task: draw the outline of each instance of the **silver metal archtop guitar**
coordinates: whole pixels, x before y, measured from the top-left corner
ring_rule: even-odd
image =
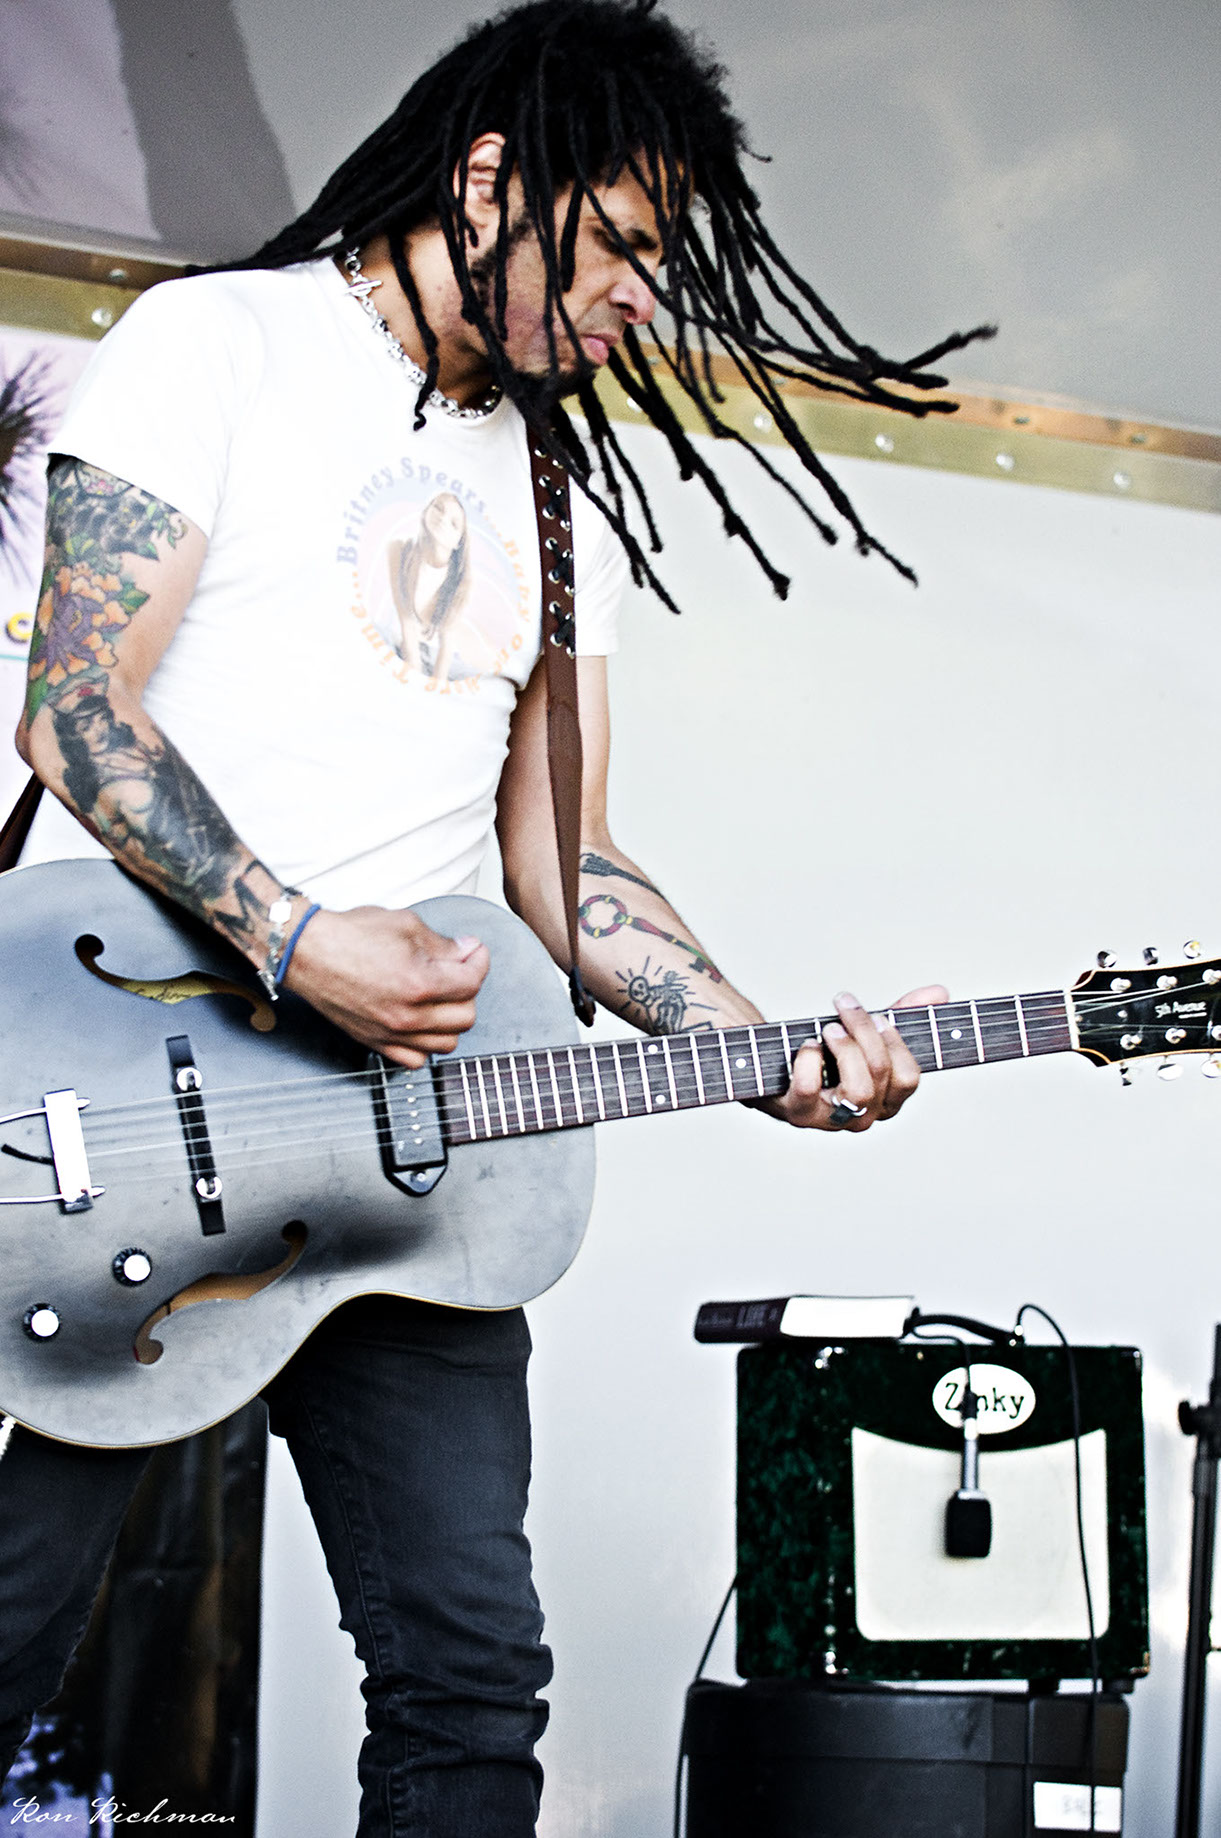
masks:
[[[350,1297],[380,1290],[463,1307],[502,1309],[536,1297],[566,1270],[582,1238],[594,1187],[592,1123],[781,1092],[800,1044],[822,1033],[817,1019],[599,1043],[579,1042],[566,991],[540,941],[503,909],[461,896],[425,901],[416,910],[438,932],[480,935],[492,953],[475,1024],[456,1053],[410,1073],[369,1054],[290,995],[270,1006],[245,963],[217,938],[104,860],[22,867],[0,876],[0,958],[7,972],[0,1004],[0,1410],[52,1437],[99,1446],[135,1446],[175,1440],[225,1416],[260,1390],[322,1318]],[[1092,972],[1064,991],[895,1011],[897,1026],[926,1071],[1078,1049],[1100,1062],[1199,1051],[1219,1071],[1221,966],[1195,962],[1179,968]]]

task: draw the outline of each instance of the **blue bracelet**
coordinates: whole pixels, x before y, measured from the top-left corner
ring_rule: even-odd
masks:
[[[321,909],[319,903],[310,905],[294,929],[287,941],[274,976],[274,984],[277,991],[282,985],[294,951],[302,933],[309,922]]]

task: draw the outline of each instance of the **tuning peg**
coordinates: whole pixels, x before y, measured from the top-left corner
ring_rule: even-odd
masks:
[[[1183,1069],[1181,1061],[1164,1060],[1157,1066],[1157,1073],[1159,1077],[1167,1081],[1176,1079],[1180,1077]]]
[[[1204,1076],[1211,1079],[1221,1076],[1221,1054],[1212,1054],[1202,1062],[1201,1070]]]
[[[1121,1086],[1126,1088],[1132,1086],[1131,1068],[1127,1062],[1122,1062],[1119,1066],[1120,1080]]]
[[[1097,954],[1096,961],[1099,968],[1106,970],[1112,969],[1116,966],[1117,958],[1113,953],[1107,950],[1100,950]]]
[[[1183,947],[1183,955],[1185,959],[1192,961],[1199,959],[1203,954],[1203,948],[1199,941],[1193,939],[1186,942]]]
[[[1159,960],[1157,949],[1151,946],[1144,947],[1143,956],[1145,964],[1151,966],[1157,964]]]

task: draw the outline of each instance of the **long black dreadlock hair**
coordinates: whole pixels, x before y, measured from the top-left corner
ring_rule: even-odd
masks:
[[[485,343],[493,379],[525,415],[535,435],[606,514],[628,553],[636,582],[646,579],[676,612],[629,524],[625,486],[641,514],[653,553],[662,546],[643,485],[608,418],[586,365],[574,391],[588,429],[588,445],[556,395],[543,402],[536,380],[514,370],[505,352],[508,255],[523,231],[536,236],[545,274],[544,314],[553,369],[558,369],[556,326],[581,350],[563,299],[574,280],[578,221],[587,200],[632,266],[651,286],[670,326],[657,345],[661,363],[696,408],[703,430],[742,445],[831,543],[837,534],[755,445],[725,421],[712,356],[723,354],[852,531],[860,553],[879,552],[912,581],[914,574],[866,530],[847,496],[804,439],[781,387],[786,379],[919,416],[954,406],[896,392],[888,382],[927,392],[946,383],[927,367],[991,328],[955,334],[906,361],[888,359],[854,339],[776,247],[743,171],[748,139],[728,100],[722,66],[648,0],[530,0],[473,29],[413,85],[393,113],[332,176],[310,209],[235,268],[274,268],[359,246],[384,233],[428,358],[415,425],[438,378],[439,350],[406,259],[404,239],[423,224],[440,224],[468,319]],[[681,423],[633,326],[607,365],[624,392],[669,443],[683,478],[698,477],[717,504],[727,533],[744,541],[781,598],[790,584],[764,553]],[[481,134],[495,131],[505,138],[494,194],[501,210],[490,285],[470,259],[471,232],[463,211],[469,149]],[[654,206],[663,249],[663,274],[654,281],[601,208],[596,188],[633,173]],[[517,175],[523,207],[511,222],[509,185]]]

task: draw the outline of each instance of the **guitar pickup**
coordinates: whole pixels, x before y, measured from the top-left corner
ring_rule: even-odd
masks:
[[[166,1045],[172,1078],[172,1089],[176,1100],[201,1227],[203,1235],[215,1235],[225,1232],[221,1181],[213,1154],[202,1093],[203,1078],[194,1061],[189,1036],[167,1037]]]
[[[390,1181],[404,1191],[418,1195],[428,1193],[437,1185],[447,1166],[447,1155],[431,1063],[417,1069],[395,1067],[376,1054],[368,1055],[372,1099],[383,1170]]]

